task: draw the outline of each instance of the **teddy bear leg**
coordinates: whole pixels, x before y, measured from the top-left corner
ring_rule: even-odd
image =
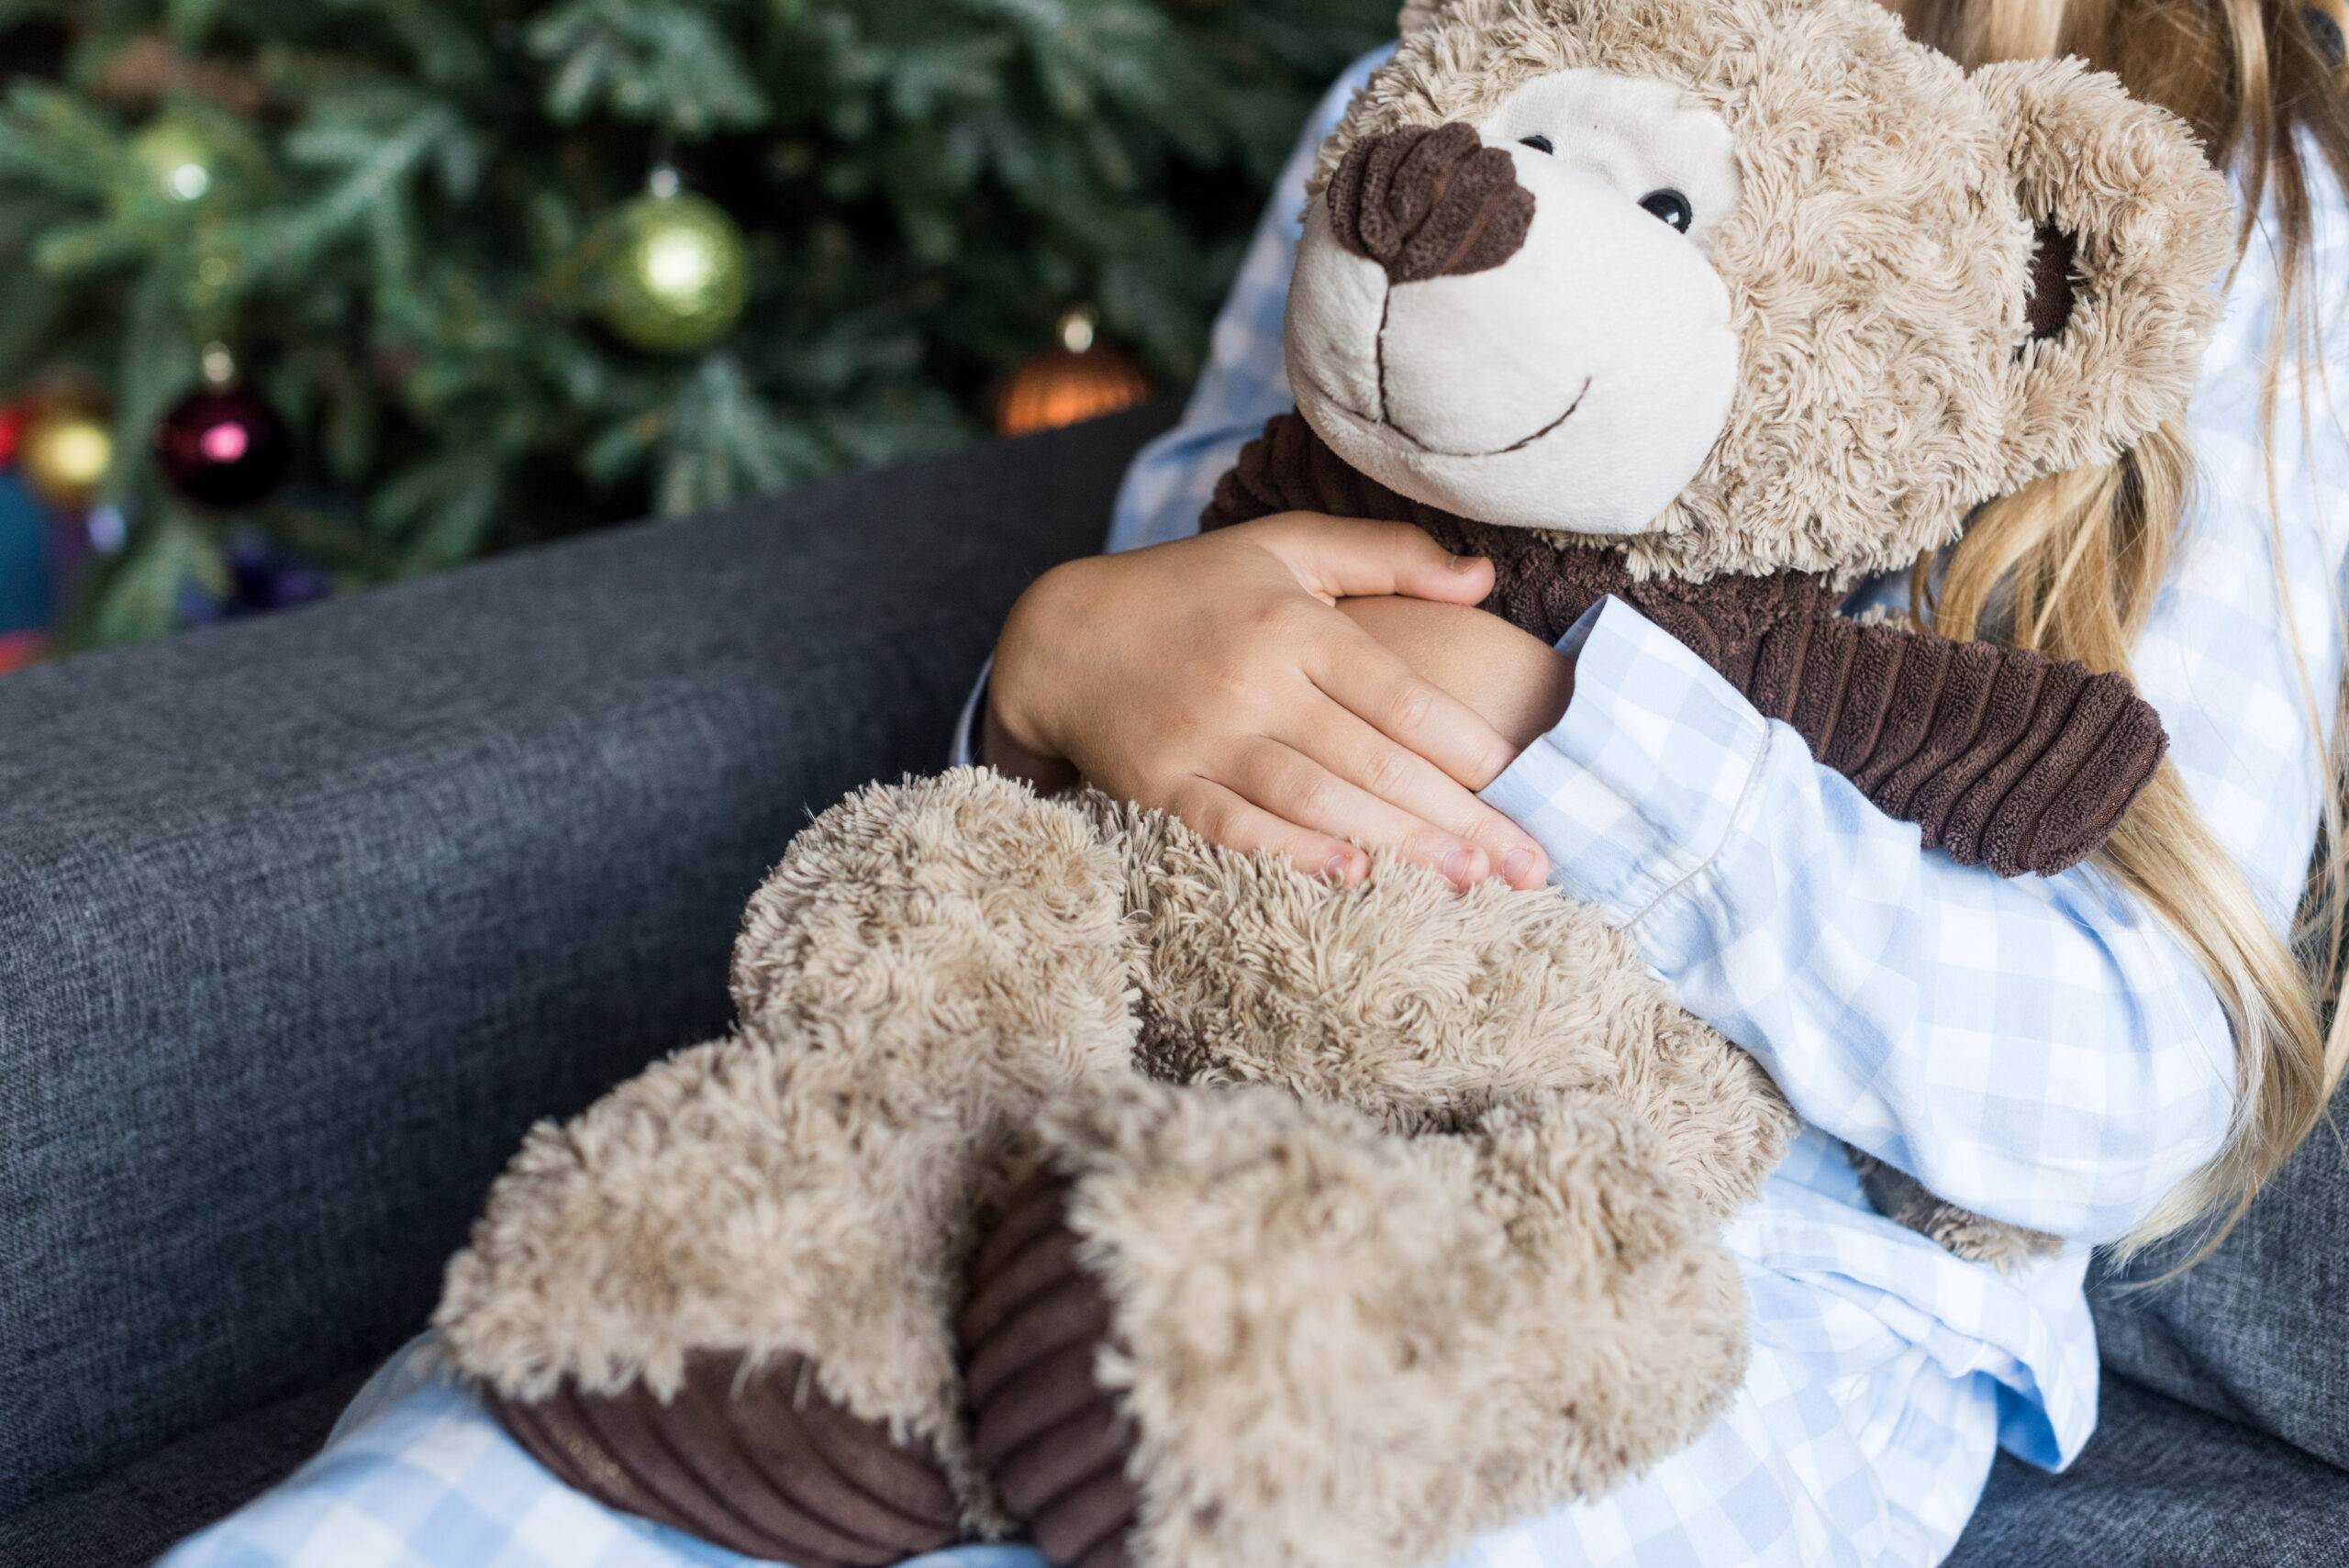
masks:
[[[1276,863],[1226,852],[1170,818],[1141,815],[1126,831],[1149,845],[1153,871],[1135,900],[1144,962],[1139,970],[1143,1056],[1157,1075],[1193,1083],[1265,1084],[1364,1109],[1395,1129],[1456,1126],[1486,1106],[1570,1088],[1612,1093],[1662,1137],[1671,1165],[1716,1215],[1726,1216],[1754,1196],[1788,1146],[1796,1118],[1756,1062],[1678,1006],[1634,946],[1598,909],[1544,890],[1517,893],[1489,883],[1463,895],[1425,871],[1378,857],[1366,882],[1347,889],[1314,883]]]
[[[1609,1485],[1695,1437],[1732,1393],[1743,1360],[1742,1290],[1711,1219],[1668,1168],[1653,1133],[1612,1096],[1573,1090],[1496,1107],[1461,1133],[1402,1136],[1348,1108],[1272,1092],[1126,1083],[1080,1096],[1046,1125],[1050,1161],[981,1247],[962,1325],[978,1451],[1010,1509],[1057,1568],[1417,1568],[1449,1557],[1479,1531]]]
[[[1007,1523],[970,1454],[951,1322],[976,1229],[1034,1161],[1033,1108],[1088,1073],[1130,1070],[1120,861],[1085,820],[990,775],[967,773],[866,793],[810,825],[754,902],[735,960],[740,1031],[651,1068],[566,1126],[541,1126],[496,1184],[469,1249],[451,1262],[439,1325],[507,1428],[560,1474],[605,1501],[745,1552],[815,1568],[890,1562]]]

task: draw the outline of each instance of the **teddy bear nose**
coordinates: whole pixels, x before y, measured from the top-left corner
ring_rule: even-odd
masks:
[[[1484,145],[1473,126],[1456,122],[1434,128],[1411,128],[1367,138],[1352,147],[1330,181],[1327,195],[1335,234],[1342,248],[1381,263],[1394,284],[1500,267],[1522,248],[1534,213],[1534,196],[1517,181],[1514,160],[1507,150]]]

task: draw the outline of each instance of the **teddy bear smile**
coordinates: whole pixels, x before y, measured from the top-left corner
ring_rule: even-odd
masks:
[[[1506,446],[1486,450],[1468,451],[1451,450],[1431,446],[1391,417],[1378,421],[1380,427],[1390,430],[1420,450],[1430,455],[1460,458],[1477,458],[1505,455],[1520,450],[1548,437],[1569,420],[1579,408],[1590,387],[1591,378],[1587,376],[1564,411],[1541,428]]]
[[[1493,457],[1518,452],[1547,438],[1565,424],[1579,409],[1592,384],[1592,377],[1586,376],[1564,411],[1540,428],[1507,445],[1484,450],[1455,450],[1432,446],[1391,417],[1375,417],[1349,407],[1317,380],[1311,384],[1328,407],[1369,429],[1389,431],[1426,455],[1464,459]]]

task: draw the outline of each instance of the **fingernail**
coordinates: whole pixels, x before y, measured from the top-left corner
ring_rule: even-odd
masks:
[[[1341,851],[1331,854],[1325,867],[1325,874],[1329,880],[1334,883],[1343,884],[1348,880],[1353,862],[1351,856]]]
[[[1444,855],[1439,863],[1440,873],[1456,885],[1464,886],[1471,881],[1473,853],[1465,849],[1456,849]]]
[[[1525,879],[1531,867],[1533,857],[1531,851],[1522,848],[1509,850],[1504,856],[1501,864],[1501,874],[1504,881],[1514,886]]]
[[[1450,559],[1450,569],[1456,572],[1463,572],[1470,570],[1477,563],[1480,558],[1473,556],[1454,553]]]

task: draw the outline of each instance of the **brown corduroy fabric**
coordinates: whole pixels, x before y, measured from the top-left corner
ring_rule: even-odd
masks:
[[[1203,526],[1213,528],[1293,508],[1414,523],[1453,550],[1493,560],[1497,587],[1483,606],[1544,641],[1554,641],[1605,595],[1622,598],[1698,653],[1766,714],[1796,728],[1820,761],[1845,775],[1886,814],[1919,824],[1927,844],[2004,875],[2054,873],[2093,853],[2153,774],[2167,746],[2157,713],[2120,675],[2015,649],[1956,643],[1929,632],[1843,619],[1825,579],[1803,573],[1633,581],[1622,556],[1599,548],[1562,548],[1529,531],[1477,523],[1397,495],[1351,469],[1294,414],[1275,418],[1220,483]]]
[[[978,1453],[1012,1516],[1024,1525],[1049,1561],[1074,1568],[1125,1568],[1141,1502],[1130,1471],[1137,1435],[1096,1376],[1096,1365],[1110,1329],[1110,1304],[1101,1281],[1078,1262],[1079,1236],[1065,1222],[1069,1181],[1045,1173],[1032,1179],[1010,1199],[1004,1220],[981,1248],[959,1325]]]
[[[1331,179],[1327,195],[1336,235],[1345,249],[1380,262],[1394,284],[1490,270],[1504,264],[1520,250],[1530,230],[1535,205],[1531,195],[1517,182],[1513,159],[1505,150],[1484,146],[1473,127],[1454,122],[1435,128],[1417,127],[1364,139],[1351,150]]]
[[[2032,340],[2044,341],[2058,337],[2068,324],[2076,305],[2077,284],[2075,274],[2077,257],[2076,237],[2052,225],[2040,226],[2031,267],[2032,292],[2025,311]]]
[[[639,1381],[618,1395],[583,1395],[568,1381],[544,1402],[508,1401],[485,1385],[480,1391],[492,1414],[533,1457],[566,1484],[609,1507],[663,1523],[740,1553],[790,1561],[803,1568],[874,1568],[950,1545],[959,1537],[956,1503],[943,1473],[918,1450],[896,1443],[885,1426],[858,1419],[814,1393],[800,1358],[787,1358],[745,1376],[739,1356],[699,1351],[691,1358],[678,1396],[663,1404]]]

